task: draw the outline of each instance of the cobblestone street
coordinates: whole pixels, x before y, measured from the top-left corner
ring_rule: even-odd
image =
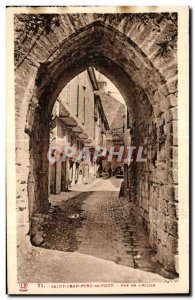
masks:
[[[72,191],[54,196],[49,200],[57,207],[54,219],[45,229],[45,239],[43,247],[49,249],[71,252],[75,251],[81,253],[86,254],[106,260],[115,262],[117,264],[140,269],[161,274],[161,268],[153,259],[154,254],[148,243],[148,238],[147,234],[143,228],[135,222],[133,217],[130,213],[130,207],[128,201],[124,198],[118,197],[121,180],[114,178],[109,179],[99,179],[88,186],[85,186],[85,192],[83,192],[83,186],[77,187],[77,191]]]
[[[55,209],[52,220],[44,227],[44,243],[39,247],[34,247],[31,255],[26,262],[25,267],[21,267],[18,273],[18,282],[62,282],[66,283],[71,282],[113,282],[117,283],[124,282],[132,283],[163,282],[167,282],[178,279],[168,279],[160,265],[154,261],[154,254],[149,246],[147,234],[141,226],[136,223],[130,213],[130,207],[128,201],[123,198],[118,197],[120,187],[122,179],[111,178],[107,179],[100,178],[94,181],[90,184],[77,186],[73,190],[55,195],[50,195],[50,202]]]

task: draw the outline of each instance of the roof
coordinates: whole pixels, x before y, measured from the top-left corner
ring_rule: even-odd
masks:
[[[106,80],[105,76],[101,73],[99,73],[98,80],[98,82],[106,82]]]
[[[97,80],[95,74],[94,68],[93,67],[89,67],[88,69],[87,67],[87,71],[89,76],[94,90],[98,90],[99,89]]]
[[[104,92],[103,91],[100,95],[102,106],[108,122],[109,126],[110,129],[119,128],[120,128],[123,126],[124,120],[123,116],[124,116],[126,112],[126,108],[125,105],[106,93]]]
[[[99,95],[95,95],[95,98],[97,102],[101,118],[101,119],[104,124],[106,130],[107,130],[111,129],[109,127],[108,121],[106,116],[102,105],[100,96]]]

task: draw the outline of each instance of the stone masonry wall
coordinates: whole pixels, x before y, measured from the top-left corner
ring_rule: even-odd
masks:
[[[131,202],[133,211],[139,221],[146,229],[149,233],[150,239],[150,244],[156,252],[156,258],[164,267],[166,271],[177,272],[178,268],[177,262],[178,256],[178,209],[177,180],[177,132],[173,129],[177,119],[177,107],[170,105],[166,111],[158,116],[147,116],[147,110],[145,110],[145,115],[141,116],[138,112],[138,120],[133,129],[132,144],[137,146],[142,145],[144,146],[147,163],[132,163],[129,169],[129,199]]]

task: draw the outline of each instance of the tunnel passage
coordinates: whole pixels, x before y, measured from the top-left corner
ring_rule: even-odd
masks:
[[[167,45],[167,33],[171,31],[174,35],[177,29],[177,24],[175,14],[158,14],[148,16],[149,22],[143,26],[141,16],[119,15],[114,18],[109,16],[87,15],[59,15],[58,20],[58,25],[54,24],[52,30],[40,31],[33,46],[27,38],[25,47],[30,49],[25,57],[21,57],[16,67],[16,139],[21,141],[21,136],[27,142],[23,145],[17,144],[17,158],[20,164],[17,168],[18,172],[18,192],[19,198],[27,196],[27,212],[23,211],[22,220],[29,223],[29,218],[35,213],[45,213],[48,208],[48,166],[47,153],[48,149],[50,116],[52,108],[61,90],[70,80],[89,66],[94,66],[114,83],[121,93],[131,114],[132,143],[138,145],[143,143],[147,150],[147,164],[131,164],[127,171],[126,194],[139,221],[149,232],[151,246],[157,251],[157,259],[170,271],[176,271],[177,239],[177,139],[177,104],[176,100],[177,90],[176,65],[176,40],[172,40],[167,53],[163,42]],[[28,179],[24,184],[20,176],[21,164]],[[26,148],[26,157],[20,158],[20,150]],[[19,27],[27,22],[16,18]],[[162,23],[159,29],[158,22]],[[169,67],[171,72],[166,72]],[[127,27],[121,24],[129,24]],[[23,191],[21,197],[21,185]],[[26,74],[25,80],[21,82]]]

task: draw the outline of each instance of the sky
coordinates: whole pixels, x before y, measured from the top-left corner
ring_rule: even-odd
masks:
[[[100,73],[95,69],[95,72],[97,80],[99,80],[99,77],[101,77],[101,81],[105,80],[107,83],[106,92],[111,92],[111,96],[120,102],[124,104],[125,104],[125,102],[120,92],[119,91],[111,81],[106,77],[104,75]]]

